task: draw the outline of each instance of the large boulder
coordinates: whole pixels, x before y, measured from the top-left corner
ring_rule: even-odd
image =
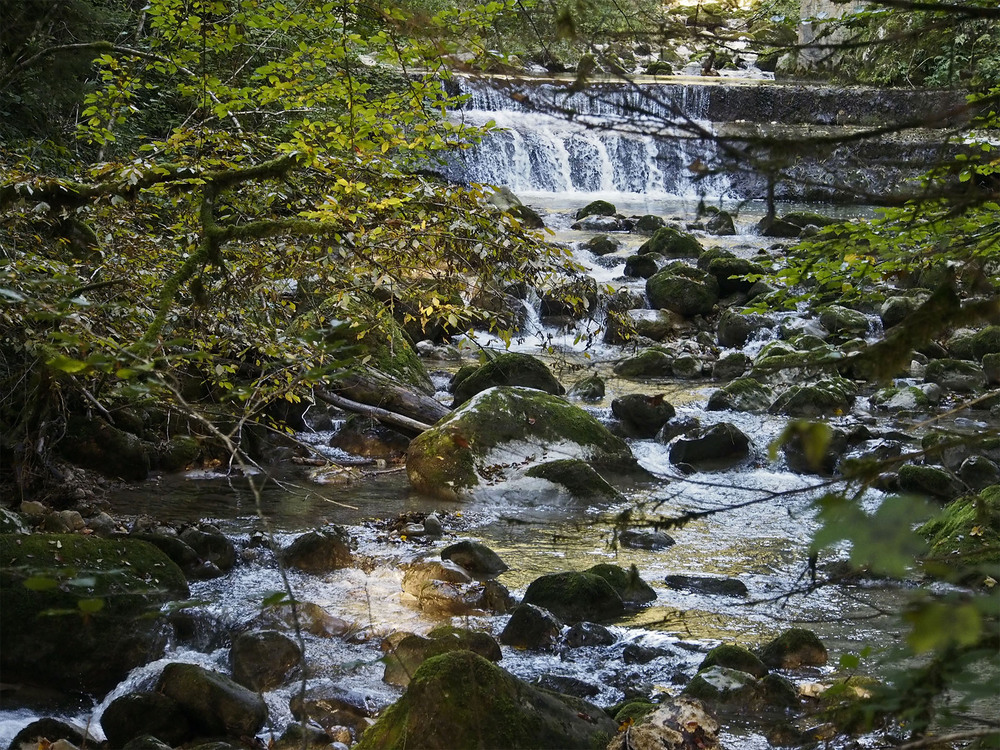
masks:
[[[824,328],[832,333],[849,336],[863,336],[869,331],[869,322],[865,315],[857,311],[837,305],[831,305],[822,311],[820,315],[820,321]]]
[[[487,362],[456,384],[454,394],[454,407],[459,406],[477,394],[494,386],[518,386],[536,389],[555,395],[561,395],[566,391],[555,378],[545,364],[536,358],[526,354],[514,353],[504,353]]]
[[[734,425],[724,422],[697,430],[693,433],[679,437],[671,446],[669,452],[670,460],[675,464],[687,465],[697,469],[721,468],[748,459],[750,452],[750,439]]]
[[[530,467],[555,459],[578,458],[598,468],[632,471],[637,465],[626,443],[613,435],[590,414],[558,397],[529,389],[513,387],[495,387],[479,394],[412,441],[407,456],[407,471],[411,484],[417,491],[448,500],[465,499],[513,488],[512,483],[541,481],[524,477]]]
[[[611,405],[614,416],[621,420],[627,431],[635,437],[644,438],[652,438],[671,419],[675,416],[677,410],[660,394],[651,396],[643,394],[626,394],[613,400]]]
[[[122,748],[131,740],[144,735],[150,735],[172,747],[182,744],[193,737],[189,722],[179,704],[171,698],[158,692],[130,693],[119,697],[112,701],[101,715],[100,723],[111,747]]]
[[[594,200],[577,211],[575,215],[575,220],[580,220],[592,215],[601,216],[614,216],[617,212],[615,205],[605,200]]]
[[[119,683],[132,669],[162,656],[173,630],[159,608],[168,601],[187,598],[189,592],[183,573],[165,554],[150,544],[129,539],[107,540],[78,535],[38,534],[30,535],[0,535],[0,668],[6,681],[63,689],[67,687],[103,694]]]
[[[157,691],[177,702],[197,733],[206,737],[224,736],[236,738],[254,736],[263,728],[268,716],[267,706],[260,695],[242,686],[223,674],[205,669],[197,665],[174,662],[165,667],[157,685]]]
[[[719,286],[715,277],[697,269],[677,264],[673,264],[660,270],[646,281],[646,293],[653,308],[666,309],[687,317],[710,314],[719,299]]]
[[[765,676],[768,672],[768,668],[762,660],[745,648],[735,644],[723,644],[710,650],[698,668],[699,672],[715,666],[719,666],[744,672],[759,678]]]
[[[477,607],[484,592],[483,582],[476,581],[464,568],[449,560],[416,562],[409,566],[403,576],[402,587],[406,593],[416,598],[418,609],[446,614],[459,615],[466,614]]]
[[[765,274],[765,270],[762,266],[746,259],[735,257],[720,257],[712,260],[708,265],[708,272],[717,279],[721,295],[727,295],[735,293],[747,293],[758,280],[746,277]]]
[[[692,235],[672,227],[666,226],[655,231],[649,240],[642,244],[638,250],[639,255],[656,253],[665,257],[674,259],[685,258],[697,258],[704,250],[696,238]]]
[[[827,663],[828,655],[826,648],[813,631],[802,628],[792,628],[784,632],[768,643],[761,649],[760,656],[763,663],[769,667],[783,669],[794,669],[804,666],[822,666]]]
[[[738,348],[744,346],[754,333],[760,330],[773,328],[776,322],[771,318],[763,315],[752,313],[742,313],[738,310],[728,309],[723,312],[719,319],[717,333],[719,345],[726,348]]]
[[[761,383],[754,378],[746,377],[734,380],[713,393],[709,398],[707,406],[708,411],[720,411],[729,410],[742,412],[761,413],[766,412],[773,400],[773,390],[768,386]]]
[[[405,687],[421,664],[429,658],[454,651],[471,651],[493,662],[499,662],[502,656],[499,644],[486,632],[461,629],[450,626],[441,626],[431,631],[426,637],[411,634],[403,638],[384,659],[385,665],[383,680],[387,683]]]
[[[849,411],[856,394],[856,388],[852,382],[843,378],[833,378],[810,385],[793,386],[780,395],[770,407],[770,412],[801,418],[814,418],[826,416],[839,416]]]
[[[231,669],[234,681],[254,691],[263,691],[272,689],[281,685],[296,666],[300,663],[302,652],[298,644],[291,638],[277,631],[257,631],[242,633],[234,638],[230,652]]]
[[[668,352],[656,347],[652,347],[642,351],[634,356],[623,359],[614,366],[614,373],[620,377],[631,378],[660,377],[669,377],[673,372],[674,357]]]
[[[281,554],[285,565],[310,573],[318,574],[349,567],[353,560],[348,533],[341,527],[308,532],[297,537]]]
[[[523,604],[533,604],[549,611],[564,622],[595,621],[607,620],[623,615],[625,608],[622,598],[606,578],[587,572],[570,571],[543,575],[529,585],[522,600]]]
[[[589,750],[604,746],[617,729],[615,722],[598,707],[581,699],[560,695],[527,684],[482,657],[467,651],[458,651],[427,659],[415,673],[402,698],[382,713],[375,725],[365,732],[355,750],[401,750],[405,748],[425,748],[429,750],[453,750],[457,748],[552,748]]]
[[[698,673],[685,688],[682,695],[699,700],[711,706],[745,716],[768,709],[783,711],[798,706],[798,695],[795,686],[788,680],[778,675],[771,674],[759,679],[746,672],[719,666],[713,666]]]
[[[600,563],[583,572],[605,578],[626,605],[642,605],[656,600],[657,596],[655,590],[641,578],[637,568],[634,564],[628,569],[608,563]]]
[[[59,442],[59,450],[66,459],[80,466],[91,469],[107,476],[133,481],[141,481],[146,479],[155,451],[155,446],[130,433],[115,427],[99,417],[73,416],[68,422],[66,430],[67,438]]]

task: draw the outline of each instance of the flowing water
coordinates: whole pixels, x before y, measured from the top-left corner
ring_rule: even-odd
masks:
[[[96,727],[102,710],[118,695],[152,686],[164,663],[179,659],[227,670],[227,648],[220,632],[253,621],[267,597],[284,586],[271,554],[251,544],[252,532],[267,527],[281,546],[303,531],[334,523],[346,526],[357,543],[358,566],[322,576],[287,573],[293,595],[351,623],[352,638],[306,636],[309,686],[334,683],[363,691],[373,709],[390,704],[400,691],[381,682],[380,637],[398,631],[424,633],[447,618],[423,611],[401,588],[403,568],[413,561],[435,557],[444,545],[463,538],[479,540],[495,550],[512,568],[498,578],[517,596],[539,575],[606,562],[635,566],[657,592],[657,601],[613,625],[615,645],[537,653],[504,648],[501,666],[529,680],[545,674],[575,677],[596,686],[596,702],[606,705],[623,699],[624,689],[673,690],[693,673],[708,649],[724,641],[758,645],[795,623],[816,629],[831,651],[831,662],[872,644],[889,649],[899,638],[898,623],[879,612],[896,610],[903,592],[899,586],[862,581],[805,592],[809,540],[814,527],[811,500],[819,493],[818,480],[794,474],[767,456],[767,446],[783,428],[783,420],[768,416],[705,412],[712,385],[610,380],[607,400],[590,408],[601,418],[609,417],[610,398],[628,391],[663,392],[681,413],[705,421],[732,421],[754,440],[754,458],[738,469],[682,475],[668,460],[666,446],[648,440],[631,442],[634,453],[654,479],[624,488],[625,502],[584,503],[528,494],[490,504],[447,503],[413,493],[402,471],[380,473],[346,485],[316,484],[295,468],[265,481],[259,494],[251,491],[247,479],[210,473],[159,477],[116,494],[112,502],[116,513],[182,523],[211,520],[234,539],[242,555],[235,569],[224,578],[191,584],[204,630],[176,645],[165,659],[139,669],[98,705],[61,706],[61,714]],[[738,237],[709,240],[750,256],[766,242],[752,232],[762,207],[752,203],[738,204],[724,178],[695,184],[689,165],[706,156],[696,135],[707,123],[704,93],[679,86],[650,117],[682,114],[683,137],[653,141],[627,128],[621,91],[611,104],[563,97],[542,113],[502,94],[475,91],[462,115],[471,121],[494,120],[508,129],[497,141],[475,153],[467,165],[475,179],[507,185],[544,216],[557,241],[576,242],[587,236],[571,229],[571,212],[597,196],[614,201],[622,213],[693,219],[698,199],[707,194],[737,209]],[[545,328],[535,312],[514,348],[534,352],[547,345],[549,362],[567,384],[590,369],[606,374],[623,350],[598,343],[599,317],[570,332]],[[669,531],[677,544],[660,551],[626,549],[613,544],[618,514],[631,509],[634,522],[670,518],[691,510],[719,509],[740,506]],[[675,573],[730,577],[743,582],[750,593],[744,600],[668,589],[663,577]],[[447,535],[437,543],[391,536],[378,520],[434,511],[443,519]],[[620,277],[625,256],[642,238],[625,235],[622,251],[602,260],[578,254],[599,282],[641,289],[641,283]],[[287,705],[296,685],[266,694],[276,735],[292,719]],[[7,707],[0,714],[0,746],[39,712]],[[636,642],[665,647],[664,655],[642,665],[622,662],[623,647]],[[730,747],[769,747],[755,730],[729,727],[726,739]],[[452,620],[500,633],[508,617],[477,615]],[[580,111],[571,121],[551,118],[555,104]],[[821,679],[833,666],[795,675],[800,682]],[[863,400],[844,420],[869,419]],[[301,436],[320,448],[326,444],[329,432]],[[627,105],[650,107],[647,99]]]

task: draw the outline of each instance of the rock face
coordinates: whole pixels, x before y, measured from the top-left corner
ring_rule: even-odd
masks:
[[[454,407],[459,406],[480,392],[495,386],[519,386],[536,389],[555,395],[561,395],[566,391],[555,378],[544,363],[532,356],[518,353],[505,353],[486,363],[456,384],[454,394]]]
[[[383,713],[374,726],[367,730],[355,748],[359,750],[399,750],[418,747],[430,750],[453,750],[457,748],[558,748],[587,750],[603,746],[615,732],[617,724],[599,708],[583,700],[553,693],[528,685],[480,656],[467,651],[457,651],[429,659],[415,673],[403,697]]]
[[[259,695],[235,682],[221,673],[212,672],[196,665],[175,662],[166,666],[159,680],[157,691],[177,702],[195,730],[201,736],[253,737],[261,730],[268,716],[267,706]]]
[[[173,629],[158,611],[163,602],[188,597],[187,584],[179,568],[157,548],[141,541],[97,539],[80,535],[36,534],[28,536],[0,535],[0,663],[5,680],[62,689],[68,687],[103,694],[119,683],[133,668],[161,657]],[[64,615],[44,615],[49,610],[69,611]]]
[[[613,435],[590,414],[558,397],[525,388],[496,387],[479,394],[411,443],[407,456],[407,473],[414,490],[445,499],[469,499],[512,487],[515,482],[540,480],[524,478],[528,468],[553,459],[580,458],[598,469],[635,470],[635,461],[626,443]]]

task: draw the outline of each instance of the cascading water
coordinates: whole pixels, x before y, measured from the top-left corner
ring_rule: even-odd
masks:
[[[462,82],[462,93],[468,97],[464,106],[453,115],[471,125],[495,124],[496,129],[479,145],[462,155],[452,168],[463,180],[505,186],[518,193],[626,193],[673,197],[728,196],[732,190],[724,175],[696,181],[702,165],[716,159],[712,126],[707,117],[709,102],[707,87],[673,84],[640,89],[626,86],[598,86],[586,92],[567,92],[565,87],[548,83],[517,89],[469,79]]]

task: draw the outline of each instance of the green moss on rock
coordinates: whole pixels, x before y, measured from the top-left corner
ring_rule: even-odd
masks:
[[[665,226],[656,230],[650,239],[641,245],[637,252],[641,255],[649,253],[657,253],[668,258],[697,258],[704,250],[696,238],[692,235],[672,227]]]
[[[944,507],[938,515],[920,527],[919,532],[928,539],[930,546],[929,558],[946,563],[950,558],[970,566],[995,563],[1000,555],[1000,484],[983,489],[979,494],[960,498]]]
[[[454,406],[459,406],[478,393],[495,386],[518,386],[532,388],[555,395],[561,395],[566,391],[542,361],[530,355],[510,352],[502,354],[484,364],[476,370],[466,375],[460,382],[456,383],[454,393]]]
[[[759,678],[765,676],[768,672],[767,667],[762,660],[745,648],[734,644],[725,644],[714,648],[707,654],[698,669],[699,672],[717,666],[740,671]]]
[[[588,750],[604,746],[616,730],[616,725],[601,709],[583,700],[557,694],[528,685],[480,656],[467,651],[456,651],[428,659],[418,669],[401,699],[387,709],[362,736],[355,750],[402,750],[407,747],[433,750],[556,748]]]
[[[564,487],[574,497],[582,499],[599,498],[615,499],[621,496],[595,469],[581,459],[561,459],[533,466],[526,471],[526,476],[544,479]]]
[[[549,611],[563,621],[568,623],[608,620],[622,615],[625,610],[622,598],[605,578],[591,573],[571,571],[544,575],[536,579],[528,586],[522,601],[526,604],[533,604]]]
[[[655,590],[641,578],[638,569],[634,564],[627,569],[609,563],[602,563],[587,569],[585,573],[599,576],[608,582],[626,604],[642,604],[654,601],[657,597]]]
[[[785,631],[762,648],[761,653],[761,659],[764,664],[774,668],[793,669],[803,666],[821,666],[826,664],[828,656],[826,648],[813,631],[802,628],[792,628]]]

